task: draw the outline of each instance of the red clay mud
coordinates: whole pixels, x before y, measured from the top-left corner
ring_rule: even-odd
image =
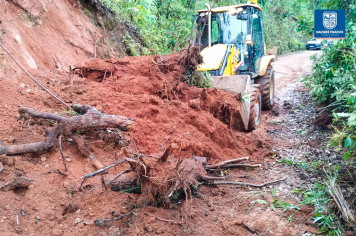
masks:
[[[179,155],[187,158],[193,155],[204,156],[214,162],[251,155],[253,160],[265,158],[259,154],[254,156],[255,150],[264,140],[255,140],[246,146],[247,137],[241,132],[236,132],[239,127],[238,110],[241,104],[240,97],[236,95],[216,89],[204,89],[187,86],[181,79],[187,67],[182,61],[186,61],[184,51],[180,54],[175,54],[164,56],[159,63],[164,64],[159,66],[154,63],[151,57],[133,57],[120,59],[90,60],[79,66],[80,70],[76,73],[86,77],[85,83],[86,93],[75,96],[76,91],[79,86],[83,88],[83,83],[76,79],[74,87],[65,87],[67,100],[76,96],[76,102],[84,104],[88,103],[109,114],[120,114],[133,118],[138,126],[132,133],[139,151],[148,154],[153,154],[163,150],[162,144],[176,143],[180,146]]]

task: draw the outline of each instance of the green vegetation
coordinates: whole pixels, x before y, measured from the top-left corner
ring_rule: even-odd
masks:
[[[291,209],[298,210],[306,205],[312,205],[314,208],[313,222],[317,224],[319,228],[319,232],[324,235],[337,236],[345,235],[345,231],[349,230],[353,230],[352,222],[353,214],[352,208],[350,203],[353,201],[356,190],[355,181],[354,177],[356,173],[354,168],[347,165],[337,165],[330,167],[327,164],[320,161],[310,163],[302,162],[298,162],[286,159],[282,159],[280,162],[294,167],[307,172],[319,173],[324,176],[324,180],[311,185],[306,189],[295,189],[293,193],[298,194],[302,194],[302,200],[296,205],[290,204],[276,199],[271,203],[271,207],[274,211],[276,207],[281,208],[285,211]],[[291,221],[295,213],[287,217]]]
[[[309,205],[313,205],[315,209],[314,218],[313,216],[314,223],[317,223],[319,227],[319,232],[325,235],[330,235],[334,236],[335,235],[339,236],[342,235],[342,231],[340,223],[340,220],[333,210],[336,210],[333,205],[334,205],[332,197],[328,192],[325,183],[316,183],[312,185],[308,190],[297,190],[294,192],[303,194],[303,200],[301,204]]]
[[[309,162],[305,162],[301,161],[301,162],[296,161],[284,158],[283,158],[278,162],[280,163],[289,165],[302,170],[302,171],[311,172],[315,172],[323,165],[322,161]]]
[[[319,58],[313,57],[315,61],[313,68],[314,72],[313,76],[304,79],[305,84],[309,87],[316,102],[324,104],[326,109],[332,113],[335,132],[330,139],[329,148],[336,147],[335,149],[343,154],[343,161],[336,165],[332,166],[330,170],[325,171],[325,180],[321,183],[312,185],[304,194],[305,199],[304,203],[315,205],[315,216],[314,221],[319,225],[321,232],[327,235],[344,235],[346,230],[355,231],[355,224],[354,213],[349,213],[356,210],[352,199],[350,199],[351,192],[355,192],[356,188],[354,177],[356,173],[354,165],[355,160],[356,134],[356,6],[354,1],[338,0],[322,0],[319,4],[320,8],[325,9],[345,9],[346,15],[346,38],[343,40],[334,40],[330,47],[326,47],[322,50],[322,54]]]
[[[214,4],[214,1],[200,0],[141,0],[137,1],[129,0],[99,0],[107,7],[113,11],[121,21],[129,20],[134,26],[138,28],[141,36],[147,47],[160,54],[165,54],[181,48],[187,46],[190,36],[192,25],[191,19],[198,9],[205,9],[205,2],[215,7],[228,5],[245,4],[248,0],[221,0]],[[259,3],[263,10],[264,24],[266,35],[267,48],[278,47],[278,53],[284,53],[304,49],[306,41],[312,37],[313,29],[313,10],[317,8],[313,1],[302,0],[260,0]],[[124,42],[128,47],[131,55],[138,55],[140,51],[130,38],[125,38]],[[148,48],[143,48],[142,52],[145,54]]]
[[[186,81],[188,85],[193,86],[195,86],[201,88],[210,88],[212,87],[211,83],[213,80],[213,79],[208,71],[205,71],[201,72],[197,71],[191,72],[193,71],[188,71],[186,74],[184,79],[182,80],[185,81]]]
[[[323,0],[322,3],[326,8],[333,9],[345,9],[347,17],[346,31],[346,39],[334,41],[331,47],[325,47],[322,54],[319,58],[313,57],[315,63],[313,67],[314,75],[304,79],[305,84],[311,89],[311,93],[316,101],[324,104],[332,111],[334,119],[334,126],[337,127],[336,133],[331,138],[331,142],[328,147],[338,146],[345,149],[344,160],[353,163],[354,159],[356,136],[356,5],[348,3],[350,1]]]

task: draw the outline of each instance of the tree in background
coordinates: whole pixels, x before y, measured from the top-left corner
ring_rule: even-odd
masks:
[[[138,29],[148,47],[160,54],[170,53],[174,48],[178,49],[187,45],[189,41],[183,39],[188,39],[191,31],[191,17],[195,14],[198,9],[204,9],[207,2],[212,6],[221,6],[243,4],[247,2],[246,0],[222,0],[215,3],[211,0],[117,0],[99,0],[114,11],[121,20],[129,19]],[[283,53],[303,49],[307,40],[312,36],[313,30],[313,12],[316,7],[315,3],[305,0],[287,0],[283,1],[277,0],[262,0],[258,2],[263,7],[263,13],[266,36],[267,48],[278,47],[279,53]],[[145,53],[146,49],[141,51]]]

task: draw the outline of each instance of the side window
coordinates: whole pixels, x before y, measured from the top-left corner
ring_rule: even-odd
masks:
[[[255,47],[255,49],[262,47],[263,42],[262,41],[262,32],[261,28],[260,19],[256,13],[254,13],[252,18],[253,20],[253,43]]]
[[[211,28],[212,26],[211,33],[211,42],[214,43],[218,42],[219,38],[219,30],[218,21],[213,19],[212,18],[212,23]]]
[[[264,53],[263,40],[261,25],[261,19],[257,13],[254,13],[252,16],[252,21],[253,33],[252,37],[253,39],[254,57],[253,62],[254,60],[254,66],[255,72],[259,72],[258,71],[260,67],[260,62],[262,57]]]

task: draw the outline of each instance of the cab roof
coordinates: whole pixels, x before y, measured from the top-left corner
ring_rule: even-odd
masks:
[[[214,8],[210,11],[213,12],[224,12],[229,11],[230,8],[237,8],[241,7],[244,8],[249,7],[253,7],[261,11],[262,11],[262,8],[260,6],[253,4],[241,4],[239,5],[233,5],[220,7]],[[205,12],[209,11],[206,9],[201,9],[203,10],[198,10],[197,13]]]

